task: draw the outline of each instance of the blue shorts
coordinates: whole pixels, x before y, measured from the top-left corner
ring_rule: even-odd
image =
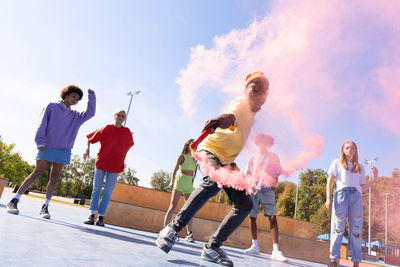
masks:
[[[39,150],[37,155],[36,160],[45,160],[51,162],[65,164],[70,164],[71,153],[71,149],[57,149],[49,147],[48,148],[46,145],[44,153]]]
[[[260,207],[260,203],[263,207],[264,211],[264,216],[271,216],[276,215],[277,209],[274,190],[271,188],[267,188],[264,192],[259,191],[256,195],[251,194],[251,198],[253,202],[253,207],[249,215],[249,217],[254,218],[256,218],[259,212]]]

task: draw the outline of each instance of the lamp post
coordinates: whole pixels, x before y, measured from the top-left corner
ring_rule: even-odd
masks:
[[[388,220],[388,209],[387,211],[388,203],[388,195],[391,193],[385,193],[387,192],[383,193],[384,196],[385,194],[385,256],[387,253],[387,249],[388,243],[387,236]]]
[[[297,179],[296,192],[295,210],[294,215],[294,219],[296,219],[297,215],[297,210],[298,196],[298,192],[300,177],[302,169],[297,169],[297,173],[298,175]]]
[[[369,188],[369,203],[368,222],[368,253],[370,256],[371,252],[371,185]],[[363,162],[367,165],[370,165],[369,175],[369,179],[371,179],[373,164],[374,163],[379,159],[377,157],[371,160],[366,160]]]
[[[126,125],[126,124],[130,108],[133,96],[136,95],[137,95],[142,91],[137,91],[133,92],[131,91],[126,94],[129,96],[130,96],[130,100],[127,112],[126,117],[124,124],[125,127]]]

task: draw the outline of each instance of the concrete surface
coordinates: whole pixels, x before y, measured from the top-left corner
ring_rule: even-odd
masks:
[[[181,239],[174,247],[168,255],[163,252],[155,245],[156,234],[142,231],[109,225],[103,228],[98,226],[91,226],[83,224],[89,214],[88,208],[54,202],[50,202],[49,211],[52,217],[49,221],[38,216],[44,200],[24,195],[19,203],[20,215],[7,214],[6,205],[12,197],[11,189],[6,188],[0,200],[0,266],[139,266],[204,266],[215,267],[220,265],[201,260],[201,250],[204,243],[200,242],[189,243]],[[269,254],[262,254],[258,256],[244,255],[242,250],[224,246],[230,257],[234,262],[236,266],[298,266],[302,267],[315,266],[327,266],[300,260],[291,259],[286,263],[271,261]]]

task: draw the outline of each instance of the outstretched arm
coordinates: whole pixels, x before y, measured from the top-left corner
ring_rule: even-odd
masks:
[[[211,128],[211,133],[214,133],[217,127],[224,129],[228,128],[235,122],[235,118],[234,114],[228,113],[223,113],[217,117],[209,120],[206,123],[203,130],[208,129],[206,128]]]

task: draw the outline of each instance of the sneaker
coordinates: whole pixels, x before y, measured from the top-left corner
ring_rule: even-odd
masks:
[[[43,204],[42,208],[40,212],[40,216],[41,215],[43,219],[50,219],[50,215],[48,209],[48,205]]]
[[[256,255],[260,254],[260,250],[258,246],[256,246],[253,244],[252,243],[251,247],[245,250],[244,251],[245,254],[258,254]]]
[[[99,216],[97,222],[96,220],[96,225],[99,226],[104,227],[105,225],[103,221],[104,217],[103,219],[103,216]]]
[[[19,213],[19,209],[18,211],[17,205],[19,201],[19,199],[13,198],[7,205],[7,212],[9,213],[18,215]]]
[[[95,214],[93,214],[89,216],[87,221],[84,221],[84,224],[93,225],[94,225],[95,219]]]
[[[326,266],[329,267],[337,267],[338,265],[336,261],[332,261]]]
[[[221,265],[228,266],[233,266],[233,262],[229,259],[226,252],[220,248],[213,249],[206,244],[205,244],[202,251],[202,259],[208,261],[216,263]]]
[[[285,262],[288,261],[288,258],[284,257],[281,251],[279,250],[275,250],[277,251],[273,251],[271,255],[271,259],[273,260]]]
[[[171,249],[174,244],[177,237],[177,232],[169,225],[167,225],[161,230],[155,242],[157,246],[161,249],[166,253],[168,253]]]
[[[188,234],[185,238],[186,241],[189,242],[194,243],[194,236],[192,232]]]

